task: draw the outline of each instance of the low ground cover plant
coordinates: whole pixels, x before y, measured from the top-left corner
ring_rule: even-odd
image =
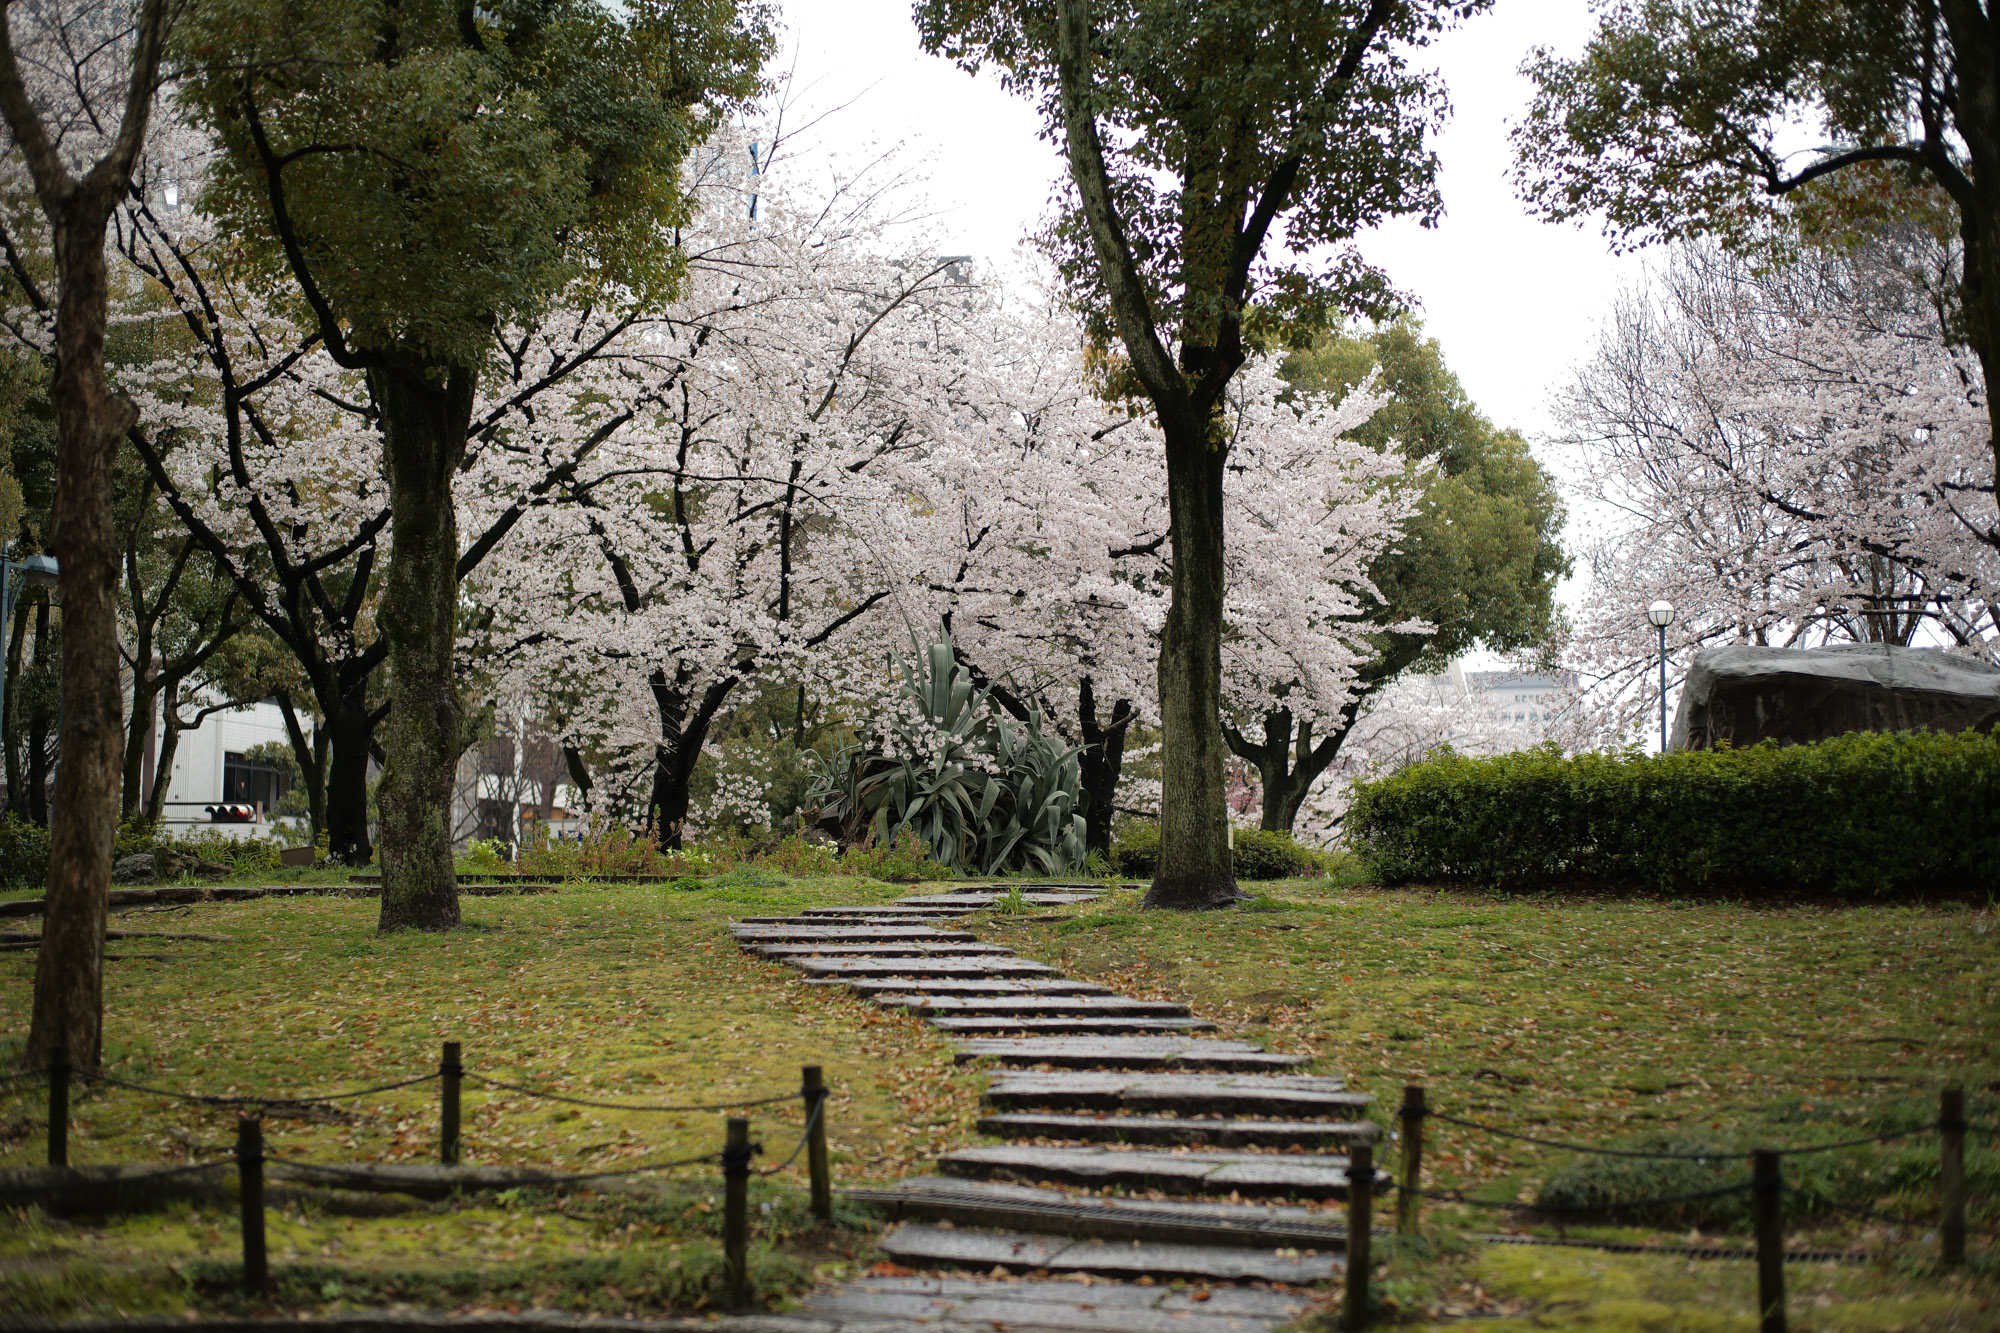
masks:
[[[1819,893],[1887,897],[1926,893],[1990,894],[2000,882],[2000,736],[1911,733],[1855,733],[1810,745],[1677,752],[1562,755],[1553,746],[1484,758],[1447,753],[1355,787],[1346,828],[1373,876],[1384,883],[1467,881],[1509,889],[1535,889],[1578,883],[1747,894]]]
[[[699,884],[565,885],[559,893],[466,899],[463,927],[446,935],[378,934],[372,901],[318,895],[186,908],[120,908],[111,923],[121,930],[175,933],[114,942],[106,969],[106,1074],[175,1091],[283,1096],[389,1084],[435,1070],[442,1040],[460,1040],[471,1073],[578,1098],[629,1104],[718,1105],[784,1094],[784,1101],[746,1111],[774,1164],[803,1132],[799,1066],[820,1063],[833,1089],[828,1123],[838,1186],[897,1178],[972,1136],[980,1076],[953,1065],[950,1044],[919,1022],[737,950],[726,926],[746,916],[790,914],[820,902],[890,902],[907,890],[851,877],[804,882],[749,865]],[[309,1312],[397,1302],[629,1311],[698,1310],[712,1288],[721,1181],[712,1162],[638,1178],[662,1181],[658,1199],[484,1194],[395,1217],[334,1216],[273,1205],[272,1266],[284,1310]],[[0,1309],[48,1315],[249,1311],[234,1291],[238,1244],[231,1206],[224,1202],[78,1225],[19,1212],[0,1228]],[[724,1111],[657,1114],[564,1105],[467,1081],[463,1120],[466,1161],[576,1171],[615,1170],[713,1152],[723,1139]],[[439,1087],[432,1081],[323,1106],[265,1106],[266,1149],[275,1157],[326,1164],[436,1161]],[[72,1094],[71,1161],[162,1166],[228,1157],[237,1111],[79,1083]],[[819,1266],[846,1264],[866,1240],[846,1224],[792,1245],[803,1189],[803,1160],[755,1187],[753,1233],[768,1242],[756,1276],[766,1297],[793,1290]],[[45,1090],[0,1088],[0,1169],[45,1161]],[[33,983],[33,951],[0,953],[0,990],[24,996]],[[17,1004],[0,1021],[0,1068],[15,1068],[28,1014]]]

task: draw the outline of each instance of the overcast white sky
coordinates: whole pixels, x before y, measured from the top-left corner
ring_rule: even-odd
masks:
[[[1537,435],[1546,427],[1548,395],[1586,353],[1620,283],[1636,277],[1638,260],[1614,257],[1595,229],[1547,225],[1526,217],[1510,186],[1506,129],[1525,105],[1529,86],[1515,72],[1531,45],[1579,50],[1591,27],[1586,0],[1499,0],[1494,11],[1472,21],[1431,49],[1427,56],[1444,75],[1455,111],[1439,142],[1446,216],[1435,230],[1394,223],[1365,239],[1364,251],[1421,302],[1420,315],[1473,398],[1494,421]],[[807,111],[849,103],[824,124],[825,139],[852,146],[902,144],[927,170],[930,207],[951,249],[1003,260],[1041,215],[1062,164],[1026,102],[1007,95],[990,75],[974,78],[919,51],[908,0],[782,0],[789,33],[782,62],[795,61],[794,91]]]

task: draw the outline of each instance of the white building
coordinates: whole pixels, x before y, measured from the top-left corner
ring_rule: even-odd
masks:
[[[262,836],[273,832],[270,810],[291,788],[290,770],[250,759],[247,752],[269,742],[290,746],[282,713],[274,702],[264,701],[207,715],[197,727],[180,734],[173,759],[171,776],[158,822],[172,832],[211,828],[236,836]],[[209,807],[244,804],[255,808],[256,817],[250,821],[218,820]],[[158,757],[157,726],[150,742],[142,773],[142,792],[150,793]]]
[[[1450,684],[1468,698],[1477,700],[1504,722],[1527,730],[1537,742],[1545,737],[1549,706],[1566,685],[1560,676],[1500,670],[1466,671],[1462,664],[1454,662],[1448,673]]]

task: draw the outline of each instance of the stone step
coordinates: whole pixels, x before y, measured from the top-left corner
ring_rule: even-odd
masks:
[[[998,1267],[1013,1271],[1083,1272],[1113,1277],[1187,1278],[1224,1282],[1258,1281],[1305,1285],[1331,1277],[1341,1266],[1335,1255],[1230,1247],[1134,1242],[1123,1243],[1009,1231],[964,1230],[922,1223],[906,1223],[878,1240],[878,1249],[896,1261],[916,1267],[950,1266],[986,1271]]]
[[[903,903],[872,906],[832,906],[803,909],[799,919],[830,922],[854,919],[895,921],[936,917],[960,917],[973,914],[976,908],[948,904],[927,906]]]
[[[824,929],[847,928],[871,929],[878,928],[929,929],[926,923],[932,920],[946,922],[969,914],[962,911],[945,911],[931,914],[915,913],[901,913],[891,916],[874,915],[853,917],[763,916],[743,918],[736,925],[749,927],[819,928]]]
[[[738,941],[777,942],[893,942],[922,940],[940,942],[973,942],[978,937],[967,931],[945,931],[922,925],[863,926],[833,925],[756,926],[738,925],[731,927],[731,933]]]
[[[1020,1073],[999,1075],[986,1087],[985,1102],[995,1110],[1170,1112],[1219,1115],[1353,1118],[1373,1102],[1372,1096],[1345,1092],[1343,1080],[1335,1077],[1302,1075],[1265,1075],[1137,1074],[1104,1072]]]
[[[923,907],[986,908],[1007,895],[998,893],[960,893],[912,897],[899,900],[897,906]],[[1036,906],[1055,906],[1091,901],[1100,895],[1094,893],[1057,893],[1033,891],[1024,891],[1020,896],[1022,902]]]
[[[745,941],[740,945],[745,951],[768,957],[783,958],[814,956],[845,957],[944,957],[1011,956],[1015,952],[1007,947],[977,942],[912,941],[873,942],[834,941],[820,942],[777,942]]]
[[[821,958],[809,957],[788,959],[789,964],[813,976],[832,978],[878,977],[947,977],[969,979],[994,979],[1052,974],[1055,970],[1047,965],[1010,956],[977,956],[966,958]]]
[[[944,1173],[965,1178],[1137,1190],[1156,1190],[1166,1194],[1308,1199],[1330,1202],[1343,1201],[1347,1187],[1346,1156],[1161,1151],[1096,1147],[1037,1147],[1007,1145],[964,1148],[942,1155],[937,1164]]]
[[[927,1017],[966,1017],[1059,1016],[1077,1014],[1110,1015],[1147,1015],[1161,1017],[1189,1017],[1188,1006],[1171,1002],[1135,1000],[1113,995],[957,996],[895,994],[878,997],[878,1004],[909,1008]]]
[[[1082,1194],[1052,1188],[940,1176],[923,1176],[881,1187],[842,1191],[848,1199],[874,1207],[891,1221],[914,1219],[1072,1236],[1194,1245],[1341,1250],[1345,1243],[1344,1211],[1323,1212],[1286,1204],[1217,1203],[1191,1199],[1163,1200]]]
[[[932,977],[899,979],[871,978],[855,979],[852,990],[886,1003],[900,997],[912,1000],[943,996],[950,997],[1016,999],[1051,996],[1112,996],[1110,989],[1100,984],[1058,976],[984,980],[975,978]]]
[[[928,1021],[939,1030],[956,1034],[1019,1032],[1039,1034],[1129,1034],[1212,1031],[1216,1025],[1206,1020],[1183,1016],[1078,1014],[1047,1017],[1027,1016],[934,1016],[926,1014]]]
[[[1026,1113],[986,1114],[978,1123],[979,1133],[1009,1139],[1042,1138],[1157,1145],[1203,1145],[1217,1147],[1323,1147],[1379,1140],[1381,1129],[1371,1122],[1194,1118],[1149,1116],[1066,1115]]]
[[[1269,1288],[1223,1287],[1178,1290],[1166,1285],[1025,1279],[999,1283],[966,1278],[909,1276],[861,1279],[805,1296],[795,1314],[873,1333],[898,1333],[907,1327],[941,1333],[1033,1333],[1042,1329],[1067,1333],[1261,1333],[1301,1316],[1311,1307],[1306,1294]]]
[[[1212,1039],[1134,1036],[1130,1037],[1035,1037],[972,1039],[959,1044],[954,1056],[958,1064],[990,1057],[1008,1065],[1046,1065],[1092,1069],[1180,1069],[1242,1072],[1291,1068],[1307,1063],[1307,1056],[1271,1053],[1244,1042]]]

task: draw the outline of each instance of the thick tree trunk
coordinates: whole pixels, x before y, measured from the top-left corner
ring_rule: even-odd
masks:
[[[118,544],[113,519],[113,464],[119,442],[138,417],[131,402],[110,392],[103,371],[107,286],[102,217],[88,209],[51,218],[61,285],[57,319],[57,365],[51,393],[58,420],[59,444],[51,548],[58,561],[63,614],[62,751],[53,805],[43,944],[38,956],[32,1023],[25,1058],[30,1067],[45,1065],[60,1046],[77,1067],[95,1070],[101,1053],[103,943],[113,856],[123,735],[117,624]]]
[[[656,669],[650,680],[660,721],[661,737],[658,743],[646,825],[662,848],[678,849],[682,846],[690,802],[688,787],[714,716],[737,682],[733,676],[710,685],[704,692],[699,706],[690,718],[685,672],[670,683],[663,669]]]
[[[381,623],[388,642],[390,721],[385,747],[386,765],[380,789],[383,883],[380,929],[449,929],[459,924],[450,814],[456,766],[466,739],[465,717],[455,687],[454,657],[459,555],[452,482],[465,450],[475,387],[473,374],[463,368],[396,367],[371,369],[370,378],[382,416],[393,538]]]
[[[1124,750],[1133,712],[1129,699],[1116,700],[1108,724],[1099,725],[1093,681],[1086,676],[1080,684],[1078,713],[1083,748],[1079,759],[1081,785],[1085,796],[1086,852],[1109,855],[1116,791],[1121,776]]]
[[[1158,675],[1163,746],[1162,755],[1161,848],[1156,876],[1141,906],[1185,910],[1223,907],[1242,899],[1234,880],[1225,801],[1224,744],[1220,729],[1221,693],[1220,647],[1224,588],[1223,449],[1203,433],[1168,428],[1165,433],[1173,557],[1171,599],[1163,630]]]
[[[2000,18],[1974,0],[1948,0],[1939,6],[1954,54],[1955,94],[1952,119],[1964,143],[1971,170],[1965,174],[1970,194],[1958,199],[1964,250],[1962,291],[1967,337],[1982,367],[1996,469],[2000,469],[2000,393],[1996,393],[1996,371],[2000,371]]]
[[[366,866],[375,855],[368,826],[368,773],[373,737],[365,698],[356,694],[340,699],[324,724],[330,740],[330,757],[324,799],[329,861],[350,866]]]

